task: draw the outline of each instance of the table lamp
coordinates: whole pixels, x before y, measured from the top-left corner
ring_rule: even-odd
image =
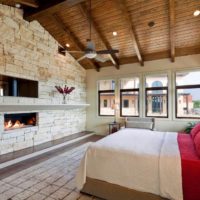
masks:
[[[114,122],[112,123],[116,123],[117,116],[116,115],[116,110],[119,110],[119,105],[120,104],[116,103],[114,104],[113,104],[111,108],[114,110],[114,117],[115,115]]]

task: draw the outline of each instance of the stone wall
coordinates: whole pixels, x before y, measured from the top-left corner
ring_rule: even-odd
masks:
[[[85,70],[75,61],[73,57],[68,54],[66,56],[58,55],[57,51],[58,47],[57,41],[36,21],[30,23],[24,20],[22,16],[22,10],[6,6],[0,4],[0,74],[2,74],[39,81],[39,98],[5,97],[0,97],[0,104],[58,104],[62,103],[62,97],[54,88],[55,85],[64,85],[73,86],[76,88],[70,96],[67,103],[85,103],[86,99],[85,82],[86,74]],[[84,109],[72,109],[74,110],[60,111],[45,111],[39,112],[38,116],[39,122],[38,127],[28,128],[12,131],[4,132],[3,127],[3,113],[0,112],[0,154],[3,154],[35,145],[62,137],[85,130],[86,110]]]

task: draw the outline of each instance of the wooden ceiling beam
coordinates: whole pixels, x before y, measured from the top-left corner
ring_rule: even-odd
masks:
[[[92,16],[90,16],[89,11],[85,3],[86,2],[82,2],[79,6],[81,12],[85,17],[87,19],[88,25],[91,22],[92,27],[95,31],[102,42],[106,48],[107,50],[112,49],[112,48],[106,37],[104,35],[100,29],[98,25]],[[116,68],[116,69],[120,69],[119,63],[118,59],[115,54],[108,54],[111,61]]]
[[[52,20],[53,19],[55,24],[69,36],[67,37],[71,40],[69,41],[74,44],[78,50],[83,51],[85,50],[85,47],[84,46],[80,41],[68,27],[64,24],[62,20],[57,14],[53,14],[52,16]],[[88,59],[89,63],[93,65],[97,72],[98,71],[99,73],[100,69],[100,65],[95,61]]]
[[[174,62],[175,62],[175,0],[169,0],[169,15],[170,31],[170,47],[171,61]]]
[[[55,0],[51,1],[49,0],[42,3],[42,0],[38,9],[28,8],[27,7],[24,11],[24,19],[29,20],[27,21],[32,21],[42,16],[47,16],[55,13],[60,11],[61,10],[65,7],[68,6],[72,6],[86,0]]]
[[[21,3],[20,4],[34,8],[38,8],[39,6],[39,5],[37,1],[38,0],[16,0],[13,2],[17,3]]]
[[[176,57],[183,56],[191,55],[200,54],[200,46],[191,46],[193,47],[177,48],[176,51]],[[143,56],[145,60],[146,61],[150,61],[162,59],[170,58],[170,53],[167,49],[166,51],[163,51],[154,53],[150,53]],[[124,57],[120,58],[120,63],[121,65],[128,64],[137,63],[138,61],[137,56],[133,56],[131,57]],[[102,64],[102,67],[107,67],[111,66],[109,62],[107,62]]]
[[[116,6],[120,9],[125,20],[131,36],[132,38],[133,43],[136,54],[139,62],[140,62],[141,66],[144,66],[144,62],[140,52],[139,45],[136,37],[134,28],[132,22],[130,15],[128,13],[127,6],[126,8],[125,1],[123,0],[115,0],[116,4]]]

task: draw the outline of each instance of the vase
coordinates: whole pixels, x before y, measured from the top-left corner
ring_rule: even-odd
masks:
[[[66,95],[63,95],[63,102],[61,103],[66,104]]]

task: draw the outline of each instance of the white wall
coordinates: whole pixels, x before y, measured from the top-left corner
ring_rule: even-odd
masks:
[[[113,121],[114,117],[104,117],[98,116],[98,103],[97,82],[98,80],[107,79],[116,79],[116,86],[118,87],[118,79],[124,77],[130,77],[139,76],[144,84],[144,80],[145,74],[151,74],[168,73],[169,79],[169,117],[166,119],[156,118],[156,129],[166,131],[179,131],[183,130],[187,123],[193,120],[179,119],[175,119],[175,103],[174,80],[174,75],[176,71],[185,70],[200,69],[200,54],[197,55],[193,55],[180,57],[177,57],[175,63],[171,63],[170,59],[165,59],[145,62],[144,68],[137,63],[120,66],[120,70],[118,70],[113,67],[109,67],[103,68],[98,73],[93,69],[87,70],[86,82],[87,92],[87,103],[91,104],[87,111],[87,130],[92,130],[99,134],[104,134],[108,133],[108,123]],[[145,117],[145,102],[144,89],[143,84],[140,83],[140,117]],[[116,87],[116,102],[119,102],[119,98],[118,89]],[[119,117],[119,111],[118,113],[118,121],[122,121],[125,119]]]

